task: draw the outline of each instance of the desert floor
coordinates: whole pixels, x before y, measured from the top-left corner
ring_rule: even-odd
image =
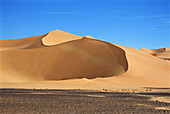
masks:
[[[68,113],[75,114],[81,114],[88,113],[86,114],[95,113],[122,113],[120,114],[127,113],[135,113],[137,114],[142,113],[147,114],[156,113],[160,114],[164,113],[166,114],[170,113],[170,105],[169,98],[170,94],[168,88],[163,88],[165,89],[148,89],[148,93],[147,91],[143,92],[142,91],[134,93],[126,92],[109,92],[102,90],[104,91],[86,90],[68,90],[46,89],[0,89],[0,113],[9,113],[13,114],[16,113],[49,113],[64,114]]]

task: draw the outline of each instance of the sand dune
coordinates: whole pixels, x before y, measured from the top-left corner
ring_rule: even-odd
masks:
[[[161,59],[168,60],[170,60],[170,48],[166,48],[154,49],[150,49],[142,48],[141,50],[147,53],[152,55]]]
[[[24,78],[35,80],[56,80],[61,79],[84,78],[91,78],[111,76],[123,73],[127,70],[128,67],[124,51],[121,49],[115,46],[108,43],[103,42],[86,38],[82,38],[84,39],[77,40],[59,45],[51,46],[53,47],[36,48],[24,50],[19,50],[5,51],[1,52],[0,61],[1,59],[1,63],[3,70],[1,71],[5,71],[10,70],[10,72],[14,72],[17,73],[16,77],[20,77],[21,79],[24,74]],[[14,76],[16,74],[10,74]],[[13,56],[13,58],[10,57]],[[8,68],[11,67],[10,69]]]
[[[22,39],[10,40],[1,40],[0,43],[1,44],[0,49],[0,60],[1,64],[0,69],[0,75],[1,87],[31,87],[40,86],[46,88],[46,87],[63,88],[84,88],[88,89],[91,88],[93,89],[98,88],[141,87],[170,87],[170,82],[169,78],[170,74],[170,62],[166,60],[169,56],[169,48],[164,48],[156,50],[143,49],[139,50],[106,42],[95,39],[89,35],[84,37],[79,36],[64,32],[59,30],[56,30],[44,35]],[[34,83],[36,80],[36,84]]]

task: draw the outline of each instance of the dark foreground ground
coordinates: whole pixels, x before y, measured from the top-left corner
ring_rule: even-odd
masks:
[[[164,96],[166,97],[170,95],[169,93],[151,93],[153,94],[145,93],[138,94],[132,93],[127,93],[105,92],[94,92],[78,90],[51,90],[21,89],[0,89],[0,113],[7,113],[16,114],[14,113],[24,114],[29,113],[27,114],[38,113],[42,113],[47,114],[45,113],[66,114],[91,114],[98,113],[115,114],[119,113],[123,114],[127,113],[144,114],[156,114],[154,113],[163,114],[169,114],[170,110],[166,109],[156,109],[154,108],[161,107],[170,107],[170,103],[161,102],[157,101],[150,101],[148,96],[150,95],[155,96]]]

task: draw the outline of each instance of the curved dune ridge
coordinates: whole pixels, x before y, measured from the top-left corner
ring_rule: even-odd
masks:
[[[145,48],[140,50],[132,48],[114,44],[109,43],[104,41],[98,40],[88,35],[84,37],[79,36],[72,34],[59,30],[55,30],[43,35],[21,39],[9,40],[0,40],[0,83],[1,81],[0,87],[15,87],[19,88],[40,86],[46,88],[46,87],[59,88],[94,88],[92,89],[101,88],[130,87],[170,87],[170,65],[169,58],[170,48],[154,49],[150,50]],[[35,80],[38,83],[34,83]]]
[[[23,80],[61,80],[65,79],[84,78],[90,78],[88,79],[99,77],[106,77],[121,74],[127,71],[128,67],[126,58],[125,53],[122,49],[109,43],[98,40],[92,39],[85,37],[81,37],[64,32],[59,30],[56,30],[49,33],[43,37],[33,38],[37,40],[32,41],[32,39],[22,39],[27,46],[22,46],[22,48],[17,48],[17,45],[13,44],[15,48],[11,49],[12,50],[1,51],[1,55],[0,58],[2,66],[1,70],[3,75],[16,76],[16,78]],[[70,35],[70,40],[69,38]]]

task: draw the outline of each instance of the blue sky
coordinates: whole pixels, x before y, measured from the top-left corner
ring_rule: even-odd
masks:
[[[142,48],[153,48],[170,47],[170,35],[169,37],[170,29],[170,21],[169,17],[170,13],[170,4],[169,0],[0,0],[0,35],[0,39],[7,39],[22,38],[44,34],[48,32],[53,30],[58,29],[81,36],[90,35],[98,39],[121,45],[122,45],[139,49]]]

